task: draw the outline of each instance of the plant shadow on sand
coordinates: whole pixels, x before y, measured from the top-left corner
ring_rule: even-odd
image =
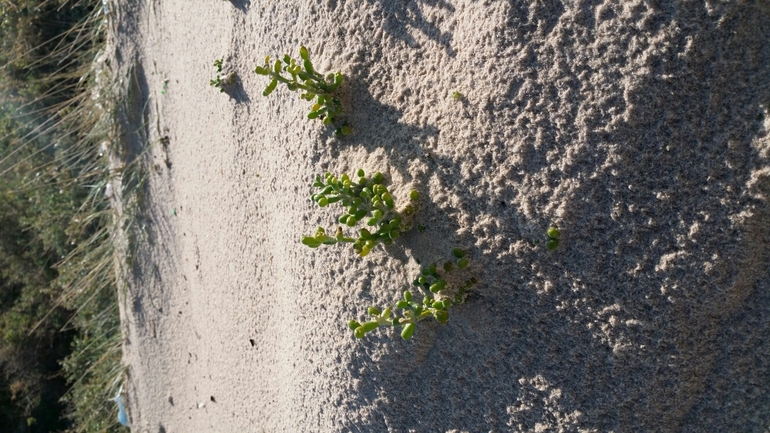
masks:
[[[243,86],[242,80],[240,76],[236,76],[235,81],[231,86],[226,87],[224,93],[234,100],[238,104],[246,104],[252,102],[249,96],[246,92]]]
[[[339,148],[360,146],[370,152],[383,148],[392,168],[423,192],[422,216],[436,232],[408,234],[387,252],[404,263],[407,249],[424,260],[443,259],[451,246],[466,247],[481,282],[468,302],[451,310],[448,325],[421,324],[411,341],[402,341],[389,331],[353,343],[365,347],[348,371],[357,382],[356,399],[347,404],[352,414],[366,408],[368,420],[347,419],[345,428],[363,432],[375,426],[443,431],[459,428],[478,430],[532,429],[544,420],[605,431],[631,425],[650,431],[685,425],[697,432],[710,426],[743,426],[750,431],[768,428],[762,415],[770,411],[770,363],[763,354],[769,353],[770,309],[767,268],[770,209],[770,176],[752,173],[764,159],[751,144],[763,135],[763,112],[770,105],[770,53],[752,35],[752,28],[770,28],[768,18],[757,15],[751,25],[738,21],[696,44],[690,54],[662,66],[660,73],[645,79],[628,96],[644,109],[634,112],[611,133],[588,133],[586,150],[593,153],[603,143],[618,143],[621,163],[602,173],[593,164],[570,166],[561,179],[584,179],[565,203],[573,230],[562,235],[562,245],[551,254],[542,246],[504,255],[513,243],[527,239],[516,223],[525,218],[504,199],[474,196],[466,192],[479,180],[462,175],[459,160],[433,153],[423,145],[441,135],[437,127],[400,124],[403,113],[374,99],[363,82],[347,81],[349,96],[355,103],[353,120],[358,127],[354,135],[339,141]],[[456,235],[460,222],[436,206],[427,192],[429,176],[436,174],[447,194],[460,196],[464,213],[492,215],[502,240],[499,253],[481,251],[469,231]],[[681,221],[697,221],[699,212],[709,212],[716,226],[729,227],[735,214],[748,207],[754,210],[740,228],[745,239],[739,244],[736,235],[713,227],[682,241]],[[663,190],[673,199],[639,212],[614,215],[612,204],[650,203]],[[675,251],[685,251],[681,264],[661,272],[654,267]],[[526,156],[539,163],[523,166],[525,172],[542,170],[548,146]],[[727,263],[715,278],[701,267],[715,254]],[[429,167],[428,173],[413,179],[406,167],[417,158]],[[506,155],[509,150],[501,139],[483,144]],[[716,71],[706,52],[720,52],[724,59]],[[624,263],[642,265],[641,272],[626,272]],[[420,411],[426,402],[442,413]],[[375,362],[370,354],[378,349],[386,353]],[[539,280],[546,289],[534,289],[531,280]],[[675,78],[669,82],[655,77],[667,74]],[[663,296],[661,287],[674,291]],[[739,191],[745,198],[733,199]]]
[[[421,9],[422,4],[452,12],[456,10],[448,1],[437,0],[407,1],[403,2],[384,0],[365,0],[371,4],[376,4],[380,7],[385,24],[382,29],[393,37],[403,41],[412,47],[417,46],[417,41],[410,33],[410,29],[419,30],[424,36],[440,45],[450,57],[455,57],[455,53],[451,45],[451,34],[447,32],[442,33],[436,24],[426,20],[425,16]]]
[[[247,13],[251,6],[251,1],[249,0],[230,0],[230,1],[236,9],[243,13]]]

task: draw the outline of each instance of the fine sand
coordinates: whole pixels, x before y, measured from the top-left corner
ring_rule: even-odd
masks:
[[[142,210],[127,231],[128,284],[122,302],[127,397],[133,432],[610,432],[766,432],[770,427],[770,18],[767,1],[648,1],[289,0],[122,0],[111,6],[115,72],[130,90],[123,113],[126,147],[135,155],[146,149]],[[422,194],[418,223],[425,225],[360,259],[350,247],[329,246],[313,250],[298,242],[321,225],[334,231],[338,207],[319,208],[310,199],[315,174],[358,170],[382,171],[398,201],[414,188]],[[455,246],[466,248],[472,264],[467,272],[480,280],[465,304],[452,308],[447,325],[425,320],[408,342],[391,329],[379,329],[357,341],[345,322],[364,319],[366,306],[393,304],[424,264],[447,259]],[[305,119],[310,105],[284,87],[262,98],[267,80],[252,71],[268,55],[296,54],[303,43],[320,71],[343,73],[342,99],[354,133],[340,140],[319,122]],[[209,86],[218,57],[240,78],[226,94]],[[560,246],[550,253],[544,246],[546,229],[553,224],[562,230]]]

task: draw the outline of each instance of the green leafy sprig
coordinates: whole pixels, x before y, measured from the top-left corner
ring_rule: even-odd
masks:
[[[269,96],[275,89],[279,82],[286,84],[287,88],[292,91],[303,90],[301,98],[308,101],[316,100],[307,117],[311,119],[320,119],[324,125],[336,125],[335,135],[348,135],[352,129],[346,124],[340,122],[339,116],[343,110],[341,100],[335,95],[335,91],[339,88],[343,81],[343,75],[339,72],[324,75],[315,70],[306,47],[300,46],[300,61],[296,60],[288,55],[284,55],[282,59],[277,59],[272,63],[270,56],[265,57],[264,66],[255,66],[255,73],[267,76],[272,79],[263,92],[263,96]]]
[[[217,74],[215,79],[210,80],[210,86],[215,87],[220,89],[220,92],[225,92],[226,88],[236,83],[236,76],[235,71],[227,74],[219,75],[223,73],[223,59],[216,59],[213,64],[217,69]]]
[[[419,193],[413,189],[410,193],[410,202],[402,209],[397,211],[394,199],[384,184],[384,177],[379,171],[367,178],[363,169],[359,169],[356,174],[358,179],[353,179],[345,173],[338,178],[330,173],[325,173],[324,178],[317,176],[313,185],[321,191],[312,196],[312,200],[322,208],[334,203],[340,203],[346,210],[337,220],[343,226],[354,227],[363,220],[369,228],[361,228],[357,237],[348,237],[343,234],[342,227],[338,227],[334,236],[329,236],[323,228],[319,227],[315,235],[302,237],[302,243],[312,248],[316,248],[324,244],[331,245],[338,243],[352,243],[357,255],[366,256],[379,242],[389,246],[403,232],[411,229],[413,218],[418,209]]]
[[[413,285],[426,289],[429,293],[424,296],[421,302],[417,302],[409,290],[404,291],[403,298],[396,303],[394,307],[388,307],[381,309],[374,307],[368,307],[367,312],[373,319],[362,323],[355,320],[348,321],[348,327],[353,331],[356,338],[362,338],[368,333],[382,326],[392,326],[396,328],[402,328],[400,335],[405,340],[410,339],[414,333],[416,324],[421,321],[431,317],[441,324],[445,324],[449,318],[449,308],[453,305],[459,305],[463,303],[468,291],[479,281],[474,277],[468,279],[454,291],[454,296],[444,295],[444,291],[449,291],[445,276],[454,270],[455,264],[447,261],[440,269],[435,263],[422,270],[420,276],[413,281]],[[464,269],[468,266],[468,261],[463,250],[455,248],[452,254],[458,259],[456,263],[457,268]],[[434,298],[433,294],[440,295],[440,299]]]

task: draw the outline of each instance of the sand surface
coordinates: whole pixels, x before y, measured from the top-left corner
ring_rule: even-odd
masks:
[[[147,148],[145,206],[134,227],[129,284],[122,307],[132,432],[531,432],[769,431],[770,415],[770,6],[767,1],[569,1],[379,0],[257,1],[123,0],[112,7],[116,70],[131,80],[125,140],[137,152]],[[426,226],[361,259],[348,247],[307,248],[298,241],[321,225],[333,230],[339,211],[310,202],[314,175],[360,169],[383,172],[399,200],[413,187],[422,193],[419,222]],[[378,330],[359,342],[345,326],[349,319],[363,320],[367,305],[393,304],[425,263],[445,260],[455,245],[467,249],[478,284],[464,305],[451,309],[449,324],[421,323],[412,341],[402,341],[392,329]],[[264,99],[265,78],[252,72],[266,55],[296,54],[303,43],[320,71],[345,74],[342,97],[354,134],[339,140],[318,122],[305,119],[310,104],[282,87]],[[209,86],[218,57],[240,77],[228,94]],[[542,245],[551,224],[561,228],[561,245],[551,253]]]

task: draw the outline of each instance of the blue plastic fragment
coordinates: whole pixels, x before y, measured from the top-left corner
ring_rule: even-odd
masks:
[[[112,399],[118,406],[118,421],[121,425],[125,426],[129,426],[128,418],[125,406],[125,402],[122,394],[123,388],[122,385],[117,395]]]

